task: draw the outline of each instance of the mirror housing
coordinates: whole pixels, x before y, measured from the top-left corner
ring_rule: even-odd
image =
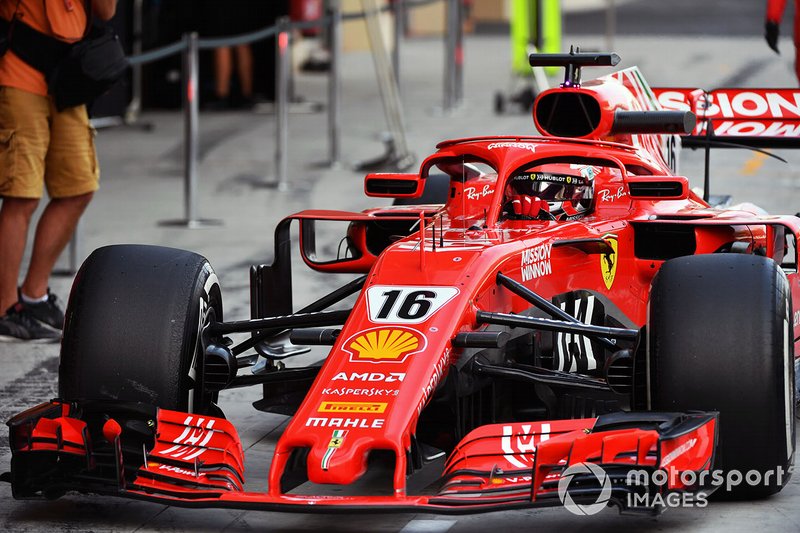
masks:
[[[418,174],[406,173],[370,173],[365,177],[364,184],[364,189],[365,193],[368,197],[391,198],[419,198],[422,194],[424,189],[424,185],[423,181]]]
[[[285,269],[291,268],[284,264],[289,262],[282,254],[290,257],[291,247],[290,223],[296,220],[299,225],[299,241],[300,255],[307,266],[316,271],[335,273],[365,273],[369,271],[376,260],[386,247],[398,239],[411,234],[414,227],[419,224],[420,214],[418,210],[407,211],[395,208],[390,210],[373,210],[369,212],[357,212],[326,210],[308,210],[293,214],[283,219],[276,230],[276,257],[280,257]]]
[[[364,222],[333,221],[320,219],[300,219],[299,223],[300,233],[300,247],[301,257],[308,266],[316,271],[339,273],[367,273],[378,257],[369,252],[364,241]],[[334,244],[333,256],[325,252],[325,246],[318,249],[317,242],[318,222],[343,224],[339,229],[344,231],[340,233],[330,229],[324,233],[330,234],[327,240]],[[335,235],[331,241],[330,235]]]
[[[680,176],[629,176],[625,178],[629,189],[631,198],[645,200],[686,199],[689,195],[689,185],[688,178]]]

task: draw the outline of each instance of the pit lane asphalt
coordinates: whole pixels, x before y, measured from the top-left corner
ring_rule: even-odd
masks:
[[[151,133],[128,127],[102,131],[97,140],[103,173],[102,187],[84,219],[84,253],[103,245],[123,242],[160,244],[195,250],[209,258],[222,282],[226,319],[243,319],[249,316],[248,265],[271,260],[274,225],[282,216],[306,208],[360,209],[381,203],[362,196],[362,174],[348,170],[349,163],[378,155],[382,150],[379,133],[386,128],[369,55],[353,52],[344,58],[343,127],[344,168],[332,169],[317,165],[326,159],[325,114],[291,115],[289,162],[292,190],[285,194],[257,185],[271,176],[275,120],[269,115],[254,113],[202,113],[200,122],[205,151],[201,166],[199,216],[224,220],[224,227],[190,230],[157,226],[157,221],[183,217],[181,166],[181,116],[175,112],[149,113],[141,118],[155,126]],[[620,516],[610,508],[593,517],[580,517],[558,508],[451,517],[422,515],[328,516],[218,510],[191,510],[134,501],[73,495],[51,502],[13,501],[9,484],[0,483],[0,528],[10,531],[235,531],[258,530],[293,531],[468,531],[589,530],[800,531],[800,474],[776,497],[756,503],[713,502],[706,508],[671,509],[658,518]],[[466,46],[465,105],[450,115],[441,113],[442,46],[439,40],[413,39],[404,44],[402,86],[410,147],[421,161],[439,140],[470,135],[534,132],[529,115],[493,116],[490,103],[495,90],[507,90],[510,83],[506,37],[468,36]],[[757,36],[685,37],[616,37],[616,49],[626,66],[639,65],[652,85],[716,87],[736,77],[742,86],[794,86],[789,54],[778,59]],[[791,165],[764,160],[756,177],[743,173],[752,156],[748,151],[713,152],[712,192],[734,194],[734,201],[751,201],[775,213],[796,213],[800,205],[800,154],[784,152]],[[0,342],[0,418],[5,418],[56,395],[58,346]],[[258,388],[223,391],[221,405],[238,429],[245,449],[248,490],[264,490],[270,456],[286,418],[258,412],[249,405],[260,396]],[[344,278],[331,280],[298,266],[294,271],[295,307],[301,306],[344,282]],[[318,76],[298,75],[296,92],[313,101],[325,101],[325,79]],[[682,169],[696,187],[702,184],[702,153],[683,152]],[[569,40],[597,50],[603,46],[601,36],[576,36]],[[1,429],[0,471],[8,470],[7,432]],[[53,290],[66,299],[71,276],[54,278]],[[756,74],[747,74],[753,63],[760,65]],[[785,38],[781,48],[791,51],[791,43]]]

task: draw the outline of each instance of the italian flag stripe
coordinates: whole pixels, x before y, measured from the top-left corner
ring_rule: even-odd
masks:
[[[323,470],[328,470],[328,467],[330,460],[332,456],[336,450],[336,448],[329,448],[324,455],[322,461],[321,465]]]

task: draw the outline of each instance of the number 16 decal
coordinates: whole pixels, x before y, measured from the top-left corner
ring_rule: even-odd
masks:
[[[373,286],[367,289],[367,303],[370,322],[377,323],[396,323],[417,324],[425,321],[457,295],[459,291],[453,287],[389,286]]]

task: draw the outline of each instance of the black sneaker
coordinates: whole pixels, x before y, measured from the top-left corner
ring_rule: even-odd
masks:
[[[8,309],[5,316],[0,317],[0,339],[4,339],[32,341],[44,341],[57,342],[61,336],[61,332],[42,323],[33,317],[22,304],[18,303]]]
[[[18,300],[29,314],[39,321],[52,327],[58,330],[62,330],[65,318],[64,313],[57,301],[57,297],[47,288],[47,300],[43,302],[32,303],[24,302],[21,295],[18,296]]]

